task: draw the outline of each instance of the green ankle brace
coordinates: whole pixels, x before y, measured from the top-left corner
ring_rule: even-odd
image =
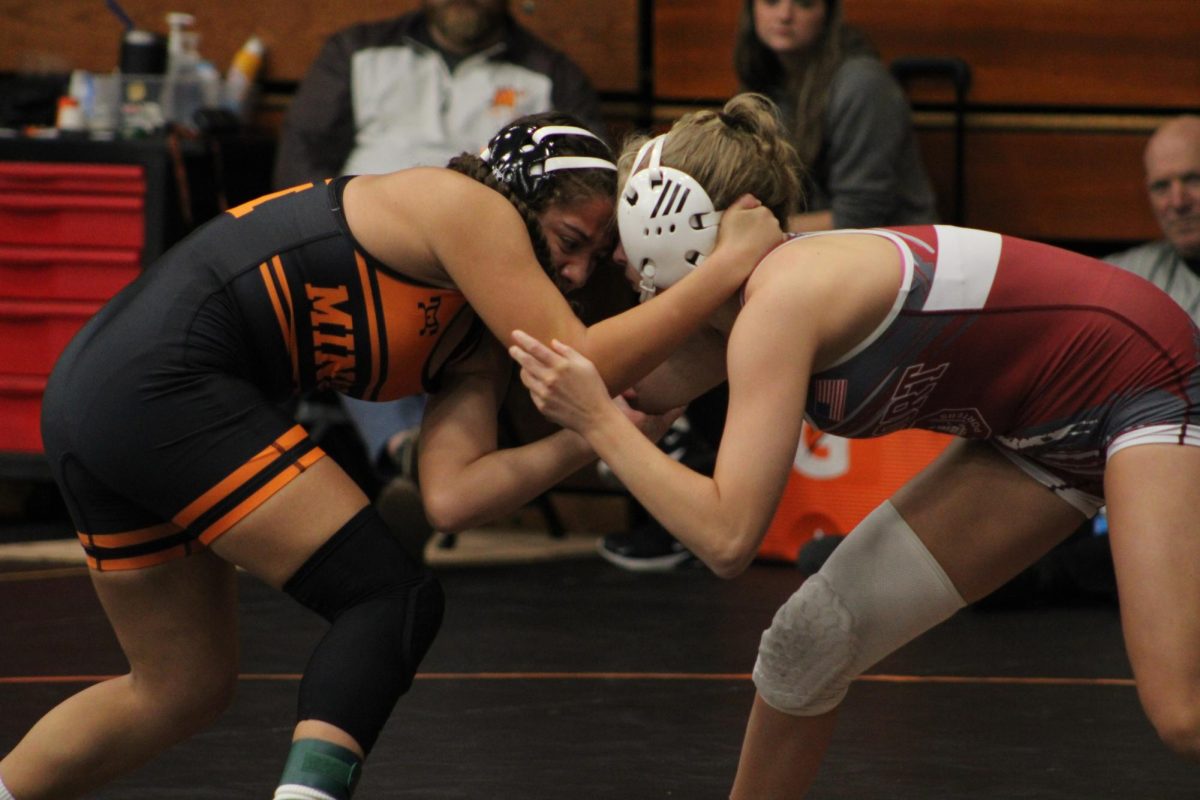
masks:
[[[353,751],[327,741],[316,739],[304,739],[293,742],[279,785],[299,785],[320,790],[339,800],[350,800],[361,773],[361,760]]]

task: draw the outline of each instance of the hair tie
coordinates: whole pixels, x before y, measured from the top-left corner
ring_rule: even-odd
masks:
[[[744,119],[729,114],[722,110],[717,113],[719,120],[724,124],[734,130],[750,132],[751,128]]]

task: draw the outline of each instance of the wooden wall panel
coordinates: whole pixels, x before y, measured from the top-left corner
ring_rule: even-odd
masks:
[[[966,190],[964,224],[1038,240],[1134,242],[1162,236],[1150,210],[1143,183],[1141,155],[1148,135],[1140,132],[1037,131],[999,128],[967,131],[965,162]],[[948,129],[918,129],[918,141],[937,192],[942,213],[948,219],[954,198],[953,139]]]
[[[335,3],[312,0],[256,0],[252,2],[224,0],[123,0],[122,4],[140,27],[165,32],[165,15],[169,10],[193,13],[202,36],[201,52],[223,71],[242,42],[253,33],[261,36],[269,47],[266,76],[276,80],[298,80],[304,73],[328,34],[355,21],[387,18],[419,6],[419,0],[345,0]],[[66,72],[75,67],[103,73],[116,67],[122,27],[100,0],[57,0],[51,1],[0,0],[0,71]],[[633,91],[637,85],[637,0],[514,0],[511,5],[516,18],[579,62],[601,91]]]
[[[966,150],[964,223],[1043,240],[1117,242],[1156,238],[1160,233],[1149,210],[1142,184],[1141,154],[1149,130],[1176,109],[1200,107],[1200,2],[1193,0],[935,0],[844,0],[848,20],[866,29],[887,63],[901,56],[958,56],[968,62],[973,74]],[[737,90],[731,62],[737,19],[744,0],[656,0],[655,8],[654,86],[659,99],[718,101]],[[948,123],[919,129],[920,140],[945,218],[953,216],[955,180],[953,142]],[[953,98],[946,83],[919,80],[907,87],[914,100],[941,102]],[[1095,110],[1131,109],[1131,125],[1114,127],[1093,121]],[[1052,110],[1059,113],[1012,121],[1002,107]]]
[[[887,61],[906,55],[957,56],[967,60],[975,76],[970,101],[978,104],[1164,108],[1198,107],[1200,101],[1200,4],[1195,0],[965,0],[844,0],[847,18],[867,31]],[[657,94],[670,98],[722,98],[736,89],[731,60],[740,0],[658,0],[655,5],[655,77]]]
[[[1162,118],[1155,110],[1200,107],[1200,0],[858,0],[845,0],[848,17],[870,33],[887,61],[902,55],[959,55],[973,67],[972,126],[967,138],[967,223],[1032,237],[1062,240],[1137,240],[1158,235],[1141,188],[1141,152],[1147,128]],[[204,54],[223,69],[246,36],[259,34],[268,42],[267,78],[284,81],[300,79],[327,35],[354,20],[380,19],[416,7],[421,0],[345,0],[336,4],[314,0],[122,0],[141,26],[162,30],[167,10],[196,13]],[[0,70],[61,72],[76,67],[103,72],[115,67],[122,27],[99,0],[0,0]],[[654,0],[654,77],[657,99],[718,101],[736,90],[731,67],[734,31],[742,0]],[[580,62],[601,91],[633,93],[637,88],[638,0],[511,0],[517,18]],[[1144,112],[1142,130],[1123,132],[1077,125],[996,126],[982,121],[993,106],[1044,106],[1066,111],[1129,108]],[[950,134],[943,125],[920,130],[922,144],[946,214],[952,207],[953,166]],[[916,99],[943,99],[946,93],[919,85],[911,88]]]
[[[933,0],[846,0],[847,18],[864,27],[888,61],[900,55],[954,55],[964,58],[972,68],[974,83],[969,99],[980,104],[1115,107],[1196,107],[1200,102],[1200,7],[1195,0]]]
[[[655,91],[658,96],[677,100],[725,98],[737,90],[732,68],[733,46],[736,24],[744,0],[707,0],[703,3],[692,0],[656,0],[654,6],[654,37],[653,66]]]
[[[976,74],[972,102],[987,104],[1077,106],[1195,107],[1200,101],[1200,20],[1196,0],[950,0],[845,0],[847,16],[870,33],[888,60],[900,55],[957,55],[966,59]],[[416,6],[420,0],[345,0],[336,4],[311,0],[208,0],[124,0],[124,5],[141,26],[162,30],[166,11],[181,10],[197,14],[205,54],[220,66],[226,65],[241,42],[255,32],[270,45],[268,76],[289,81],[301,77],[326,35],[351,21],[382,18]],[[115,65],[122,28],[99,0],[58,0],[51,2],[0,0],[0,70],[63,71],[75,67],[105,72]],[[743,0],[656,0],[654,61],[657,95],[672,98],[722,98],[735,89],[731,63],[735,22]],[[633,91],[637,86],[637,0],[512,0],[515,16],[578,60],[603,91]]]

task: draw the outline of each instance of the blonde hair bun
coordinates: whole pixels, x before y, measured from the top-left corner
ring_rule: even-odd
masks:
[[[802,166],[784,128],[778,108],[767,96],[756,93],[741,93],[728,100],[720,110],[706,109],[688,113],[674,123],[661,154],[661,164],[689,174],[708,192],[717,210],[723,210],[744,194],[752,194],[772,211],[782,226],[786,227],[788,215],[803,202],[801,184]],[[633,167],[634,156],[646,139],[644,135],[626,142],[620,161],[620,178],[622,185]]]

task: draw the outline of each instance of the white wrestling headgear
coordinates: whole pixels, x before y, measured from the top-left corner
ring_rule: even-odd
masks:
[[[706,191],[693,177],[678,169],[660,165],[661,154],[667,135],[662,134],[645,143],[635,157],[633,170],[619,199],[617,216],[620,239],[629,261],[641,275],[639,303],[650,299],[657,290],[669,287],[686,275],[714,250],[717,241],[718,227],[722,212],[718,212]],[[649,166],[637,171],[648,150]]]

